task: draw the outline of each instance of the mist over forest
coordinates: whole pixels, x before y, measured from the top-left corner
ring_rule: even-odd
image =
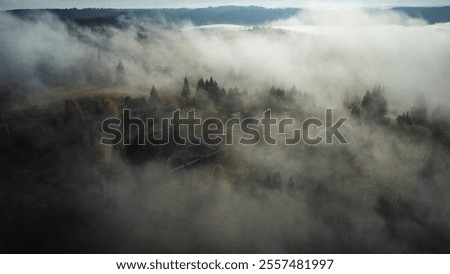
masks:
[[[5,253],[450,253],[450,77],[450,7],[374,9],[269,9],[254,7],[220,7],[200,9],[122,10],[101,9],[71,10],[17,10],[0,12],[0,217],[0,252]],[[136,118],[169,118],[178,108],[184,116],[193,108],[200,118],[214,117],[220,119],[259,117],[269,108],[276,118],[294,118],[297,124],[310,117],[323,118],[326,109],[333,109],[335,119],[349,117],[341,130],[349,143],[280,145],[273,146],[261,142],[255,145],[178,145],[173,140],[165,146],[139,145],[138,140],[146,134],[135,129],[126,136],[132,145],[102,146],[102,121],[108,118],[120,118],[124,109],[130,109]],[[157,122],[150,129],[160,133],[162,125]],[[170,137],[179,132],[171,128]]]

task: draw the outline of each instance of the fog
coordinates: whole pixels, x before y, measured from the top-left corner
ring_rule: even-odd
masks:
[[[368,13],[360,10],[326,10],[317,9],[303,12],[298,17],[271,23],[260,28],[232,26],[203,27],[174,26],[163,28],[144,22],[130,22],[125,29],[108,28],[102,33],[74,26],[68,27],[49,15],[29,21],[23,21],[2,13],[2,47],[0,53],[3,61],[1,69],[4,80],[13,79],[23,84],[32,92],[42,92],[48,85],[75,81],[80,84],[96,85],[99,76],[107,82],[114,78],[114,68],[120,60],[124,64],[131,92],[135,88],[152,86],[169,87],[173,82],[187,76],[195,81],[202,76],[212,75],[226,87],[238,86],[252,91],[270,85],[289,87],[293,85],[322,96],[323,100],[336,98],[339,102],[344,91],[364,90],[377,84],[383,85],[390,92],[386,95],[396,104],[409,103],[404,97],[414,98],[419,93],[429,94],[429,103],[434,105],[450,101],[448,75],[450,66],[448,46],[450,42],[448,24],[428,25],[423,21],[388,11]],[[165,73],[157,73],[162,67]]]
[[[258,26],[215,25],[211,26],[177,25],[124,18],[122,27],[88,28],[61,21],[49,14],[40,14],[22,20],[6,13],[0,13],[0,81],[3,92],[12,92],[15,96],[2,103],[6,110],[25,105],[63,104],[65,99],[86,96],[147,96],[153,84],[163,96],[179,96],[185,76],[189,80],[193,91],[198,80],[212,75],[222,87],[244,89],[257,98],[272,86],[288,89],[293,86],[314,96],[316,107],[336,109],[340,115],[351,115],[342,103],[349,94],[361,100],[367,91],[379,85],[383,87],[388,104],[388,125],[370,124],[350,119],[343,130],[349,145],[252,146],[228,148],[217,160],[169,174],[163,161],[152,159],[135,166],[124,160],[119,151],[113,149],[107,164],[111,174],[104,175],[105,155],[94,155],[79,145],[60,143],[72,131],[57,131],[46,125],[29,136],[40,148],[57,146],[58,172],[52,175],[52,183],[38,184],[41,175],[10,171],[2,196],[8,224],[0,230],[1,238],[13,235],[0,248],[20,252],[178,252],[287,253],[294,252],[323,253],[448,252],[450,240],[449,168],[450,160],[448,148],[433,137],[433,131],[422,125],[402,130],[395,126],[395,116],[410,110],[419,94],[425,96],[430,120],[437,108],[446,122],[450,99],[450,24],[430,24],[392,11],[336,10],[315,9],[302,12],[295,17]],[[281,187],[274,189],[259,186],[268,175],[273,178],[279,173]],[[123,63],[125,80],[118,85],[117,65]],[[84,137],[89,144],[99,143],[98,135]],[[37,225],[37,231],[29,232],[24,227]],[[45,217],[35,216],[30,204]],[[98,127],[97,119],[86,122]],[[223,170],[217,174],[218,162]]]

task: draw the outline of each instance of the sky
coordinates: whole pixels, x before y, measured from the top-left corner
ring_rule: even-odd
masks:
[[[0,0],[0,10],[31,8],[81,8],[94,7],[98,8],[102,7],[109,8],[167,8],[188,7],[190,8],[229,5],[240,5],[245,6],[254,5],[268,7],[272,8],[277,7],[328,7],[332,6],[357,7],[416,6],[429,6],[450,5],[450,0],[357,0],[199,0],[195,1],[191,0],[173,0],[169,1],[165,0],[99,0],[95,1],[89,0]]]

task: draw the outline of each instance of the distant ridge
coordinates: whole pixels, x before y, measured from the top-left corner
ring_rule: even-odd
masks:
[[[186,8],[164,9],[103,9],[99,8],[73,9],[58,9],[38,10],[26,9],[5,11],[20,17],[32,17],[44,11],[50,12],[54,14],[62,20],[72,21],[81,25],[119,25],[119,18],[143,18],[156,21],[170,23],[191,22],[195,25],[222,24],[258,25],[275,20],[286,19],[302,11],[302,9],[296,8],[284,8],[272,9],[254,6],[243,7],[241,6],[221,6],[219,7],[214,7],[190,9]],[[444,6],[442,7],[394,7],[392,10],[404,13],[411,17],[424,19],[430,24],[450,22],[450,6]]]
[[[441,7],[396,7],[391,10],[402,12],[414,18],[420,18],[425,20],[430,24],[450,22],[450,6],[445,6]]]

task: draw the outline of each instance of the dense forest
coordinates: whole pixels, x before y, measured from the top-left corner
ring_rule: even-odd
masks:
[[[257,93],[233,88],[226,90],[211,77],[205,81],[201,79],[192,88],[186,78],[176,95],[166,96],[153,86],[144,97],[90,95],[73,98],[60,103],[3,114],[1,131],[2,171],[2,206],[7,226],[3,226],[1,251],[20,252],[238,252],[448,252],[449,236],[444,222],[447,213],[432,204],[444,202],[446,196],[450,145],[448,118],[437,110],[428,116],[424,97],[417,98],[416,103],[395,119],[389,119],[384,89],[378,86],[369,91],[345,97],[341,113],[352,117],[345,133],[351,137],[349,145],[329,145],[311,146],[300,144],[293,147],[272,147],[262,144],[251,147],[234,146],[179,145],[174,142],[172,127],[170,143],[164,146],[138,145],[137,128],[124,137],[131,140],[131,145],[106,146],[99,144],[102,133],[99,126],[103,118],[119,117],[123,109],[131,109],[134,116],[142,118],[170,117],[173,110],[181,109],[184,114],[193,108],[200,117],[217,117],[221,119],[256,116],[270,108],[276,117],[295,117],[298,121],[310,115],[320,115],[325,111],[315,104],[314,96],[293,87],[287,90],[273,87]],[[319,237],[303,238],[305,234],[314,235],[325,229],[334,235],[324,239]],[[425,194],[434,197],[432,203],[416,203]],[[243,230],[237,234],[228,234],[235,224]],[[386,169],[385,165],[402,167],[402,172]],[[310,225],[318,226],[319,232],[307,231]],[[267,237],[263,246],[258,245],[260,237]],[[157,122],[150,130],[158,130]],[[385,153],[377,156],[379,148]]]
[[[289,16],[296,11],[285,9],[242,8],[236,18],[230,17],[236,6],[189,10],[59,10],[44,14],[27,11],[1,12],[0,17],[0,191],[0,252],[7,253],[448,253],[450,246],[450,184],[450,120],[448,71],[450,67],[450,38],[447,24],[430,24],[394,11],[384,13],[361,11],[326,13],[315,11],[272,24],[263,24],[250,28],[229,28],[206,31],[191,27],[196,24],[209,23],[253,24]],[[291,118],[295,128],[308,118],[324,119],[326,109],[333,109],[333,122],[340,117],[348,118],[340,129],[349,143],[272,145],[262,142],[252,145],[209,145],[190,135],[191,144],[182,145],[174,141],[178,128],[170,127],[168,144],[139,143],[151,134],[164,135],[164,118],[170,119],[178,109],[184,118],[193,110],[200,119],[215,118],[224,122],[231,119],[260,118],[268,108],[275,119]],[[105,119],[120,118],[128,108],[133,118],[154,119],[146,132],[135,126],[121,132],[127,144],[103,145],[102,123]],[[159,16],[167,19],[193,22],[167,28]],[[103,20],[113,20],[134,13],[123,25],[105,24]],[[311,132],[319,136],[329,128],[327,124]],[[425,8],[414,16],[428,17]]]

